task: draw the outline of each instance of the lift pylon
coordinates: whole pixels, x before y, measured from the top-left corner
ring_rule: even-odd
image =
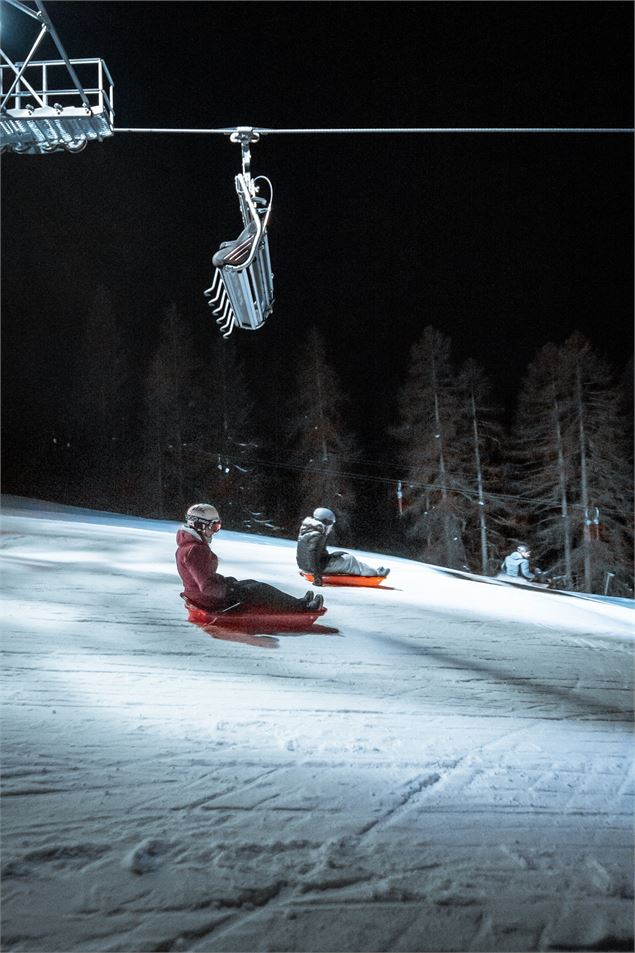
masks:
[[[113,80],[104,61],[98,58],[69,59],[41,0],[3,0],[8,4],[36,21],[39,31],[25,60],[15,62],[0,48],[0,115],[1,151],[35,155],[60,151],[81,152],[90,140],[101,140],[114,134]],[[35,61],[34,55],[47,35],[52,38],[60,58]]]

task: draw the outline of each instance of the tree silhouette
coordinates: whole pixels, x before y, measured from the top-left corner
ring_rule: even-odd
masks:
[[[560,348],[551,343],[542,347],[530,365],[520,393],[515,431],[516,457],[519,466],[517,488],[523,498],[533,525],[533,534],[545,556],[553,560],[556,572],[562,572],[563,584],[591,592],[604,592],[610,579],[617,575],[619,585],[628,588],[632,562],[632,498],[625,423],[621,415],[622,403],[619,388],[612,383],[612,373],[606,362],[594,353],[589,342],[576,331]]]
[[[338,529],[345,531],[350,528],[355,496],[351,478],[347,474],[355,458],[354,439],[344,426],[344,409],[346,400],[335,372],[327,361],[323,339],[314,326],[299,359],[295,382],[290,401],[287,434],[292,451],[293,466],[299,469],[295,499],[298,522],[317,506],[328,506],[336,513]]]
[[[181,516],[198,488],[203,484],[205,470],[210,466],[204,455],[208,402],[204,363],[195,347],[191,331],[173,302],[164,312],[157,347],[151,359],[145,379],[145,413],[143,435],[142,475],[147,515],[175,518]]]
[[[254,407],[243,363],[238,355],[235,340],[214,337],[211,347],[210,367],[214,369],[208,377],[211,398],[206,401],[208,408],[205,426],[205,451],[209,464],[198,496],[211,499],[220,507],[225,525],[234,529],[262,534],[275,533],[280,529],[271,513],[271,506],[265,498],[266,481],[263,477],[261,461],[261,441],[255,436]]]
[[[68,411],[68,433],[60,438],[60,445],[68,444],[73,462],[75,493],[78,499],[96,506],[120,508],[122,501],[128,499],[130,460],[135,453],[131,430],[132,382],[132,362],[129,351],[122,338],[121,330],[108,289],[102,285],[96,289],[93,305],[86,313],[85,330],[76,352],[72,398]]]
[[[451,340],[429,325],[411,349],[408,378],[399,395],[400,424],[394,429],[394,435],[403,448],[402,460],[406,469],[409,492],[404,514],[410,523],[409,535],[417,540],[417,553],[424,561],[454,567],[466,567],[466,556],[463,538],[465,519],[465,461],[458,446],[460,403],[459,391],[450,361]]]
[[[465,542],[470,563],[475,562],[483,574],[487,574],[495,561],[492,552],[500,546],[500,533],[497,527],[497,520],[503,509],[494,492],[501,489],[501,468],[498,461],[502,438],[502,427],[499,421],[499,408],[493,404],[491,396],[491,385],[481,366],[469,358],[463,365],[457,379],[458,389],[458,404],[457,411],[460,424],[457,435],[456,448],[461,454],[460,467],[465,476],[465,496],[467,501]],[[478,533],[473,533],[473,527],[478,527]],[[478,536],[478,548],[474,543]]]

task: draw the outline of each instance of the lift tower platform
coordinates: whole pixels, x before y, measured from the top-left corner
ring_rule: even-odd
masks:
[[[35,155],[60,151],[81,152],[90,140],[102,140],[113,135],[114,118],[113,95],[113,81],[103,60],[98,58],[69,59],[41,0],[33,0],[33,6],[24,0],[2,0],[36,21],[40,29],[27,56],[23,61],[15,62],[0,48],[0,144],[2,152]],[[57,50],[58,59],[34,60],[35,53],[46,36],[51,38]]]

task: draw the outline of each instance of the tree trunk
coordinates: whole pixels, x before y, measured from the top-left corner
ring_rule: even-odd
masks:
[[[576,375],[577,393],[580,463],[580,487],[581,501],[586,521],[589,505],[588,477],[587,462],[586,437],[584,422],[584,416],[581,369],[579,360],[576,365]],[[591,541],[585,525],[585,531],[583,535],[584,581],[584,591],[592,592]]]
[[[568,504],[565,458],[561,432],[559,403],[557,398],[554,402],[554,418],[556,434],[558,461],[558,465],[561,511],[561,515],[563,523],[563,541],[566,584],[570,586],[572,582],[571,533],[571,528]]]
[[[317,354],[317,332],[315,328],[313,329],[314,347],[314,354],[315,374],[318,399],[318,410],[320,422],[320,437],[322,448],[322,462],[328,463],[328,451],[325,434],[324,413],[322,391],[322,384],[319,364]]]
[[[435,437],[438,441],[438,453],[439,475],[443,508],[444,543],[445,551],[445,564],[449,566],[453,564],[452,558],[451,531],[449,513],[447,509],[448,493],[443,438],[439,402],[438,387],[434,351],[431,355],[432,373],[432,382],[434,397],[435,427]]]
[[[485,505],[483,487],[482,469],[480,455],[478,424],[476,410],[476,405],[473,390],[471,393],[471,406],[474,440],[474,446],[478,496],[481,553],[481,564],[483,574],[487,574],[488,564],[488,550],[487,527],[485,512]]]
[[[223,457],[221,462],[225,469],[229,464],[229,423],[228,406],[227,383],[226,356],[226,349],[222,348],[222,356],[220,364],[221,369],[222,409],[222,429],[221,448]]]
[[[430,525],[431,527],[430,512],[430,507],[431,505],[429,491],[426,488],[424,495],[424,500],[425,512],[427,517],[426,522],[426,553],[430,550],[432,539]]]
[[[172,339],[172,347],[171,352],[172,356],[174,391],[174,400],[176,411],[175,440],[176,446],[177,474],[177,489],[179,506],[183,506],[185,502],[183,488],[183,455],[182,448],[183,444],[182,429],[182,409],[179,382],[179,370],[177,364],[177,356],[178,350],[176,336],[176,307],[170,309],[170,335]]]
[[[157,491],[159,514],[163,518],[164,516],[164,502],[163,479],[163,469],[160,431],[158,421],[158,417],[155,411],[155,430],[156,452],[156,467]]]

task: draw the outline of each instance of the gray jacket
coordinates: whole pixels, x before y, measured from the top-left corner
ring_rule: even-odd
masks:
[[[300,528],[297,544],[296,556],[298,567],[303,571],[316,575],[321,576],[328,561],[329,553],[326,544],[328,532],[325,525],[320,521],[308,515],[304,520]]]
[[[528,580],[533,580],[537,577],[530,571],[528,559],[521,555],[519,551],[515,551],[506,557],[502,564],[502,568],[505,573],[510,576],[515,577],[519,576]]]

